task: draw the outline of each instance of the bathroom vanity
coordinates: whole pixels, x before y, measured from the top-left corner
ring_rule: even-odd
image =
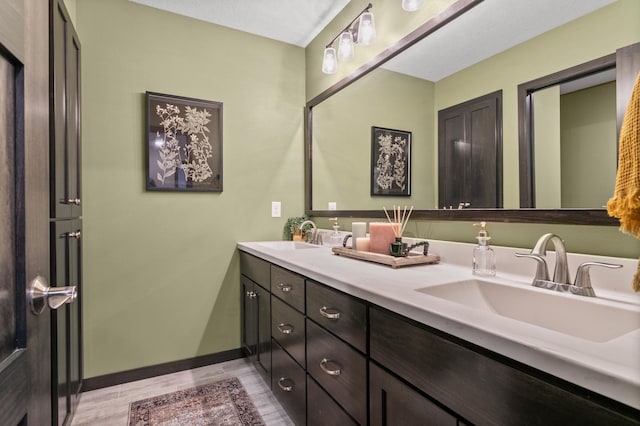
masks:
[[[485,282],[472,275],[469,259],[473,245],[432,241],[431,252],[441,256],[441,263],[397,269],[333,255],[329,248],[301,243],[282,241],[239,243],[242,287],[242,346],[295,423],[312,425],[387,424],[417,425],[510,424],[591,424],[595,425],[640,424],[640,299],[630,292],[626,296],[624,281],[635,266],[632,260],[569,255],[569,265],[573,274],[578,263],[595,260],[626,263],[621,270],[593,271],[592,282],[600,299],[584,302],[597,305],[597,309],[621,309],[631,323],[611,331],[596,331],[580,335],[569,328],[532,324],[462,303],[439,290],[446,287],[460,293],[463,287],[503,286],[516,310],[525,310],[518,303],[553,305],[537,296],[558,298],[567,307],[564,322],[583,322],[581,307],[574,299],[582,296],[555,294],[529,285],[536,266],[513,256],[515,249],[498,248],[498,274]],[[546,306],[539,306],[540,314],[544,317]]]

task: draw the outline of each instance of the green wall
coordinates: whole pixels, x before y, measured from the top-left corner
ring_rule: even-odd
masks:
[[[77,2],[78,31],[82,42],[82,97],[84,252],[84,321],[85,377],[90,377],[239,348],[239,268],[235,243],[239,241],[280,239],[286,217],[299,215],[304,209],[303,164],[304,49],[121,0],[81,0]],[[145,90],[223,102],[224,191],[220,193],[173,193],[145,192]],[[272,200],[282,201],[282,218],[270,218]]]
[[[562,150],[562,208],[596,208],[605,205],[612,195],[611,188],[615,187],[617,156],[617,146],[613,143],[602,143],[606,141],[614,141],[616,137],[617,116],[616,111],[616,83],[612,82],[560,96],[562,124],[561,130]],[[592,167],[593,164],[601,164],[601,167]]]
[[[518,84],[612,53],[618,48],[640,41],[640,26],[637,19],[640,14],[640,2],[633,0],[620,0],[615,3],[535,38],[435,83],[434,111],[501,89],[503,90],[503,184],[505,207],[514,208],[519,206],[517,92]],[[567,240],[573,251],[605,255],[636,257],[640,254],[640,241],[618,231],[617,227],[570,226],[537,224],[506,224],[492,224],[493,243],[511,246],[530,246],[535,240],[535,236],[553,230]],[[313,63],[321,54],[321,45],[331,39],[330,32],[323,31],[307,48],[307,101],[346,75],[338,73],[338,77],[322,75],[320,63]],[[416,224],[416,236],[470,242],[474,242],[475,233],[469,223],[422,221]],[[399,7],[384,10],[384,17],[402,26],[402,11]],[[387,45],[374,49],[359,49],[365,57],[357,64],[364,64],[385,49]],[[414,22],[407,20],[404,26],[406,35],[415,28]],[[340,26],[334,21],[326,27],[337,33]],[[437,140],[437,126],[433,125],[434,140]],[[532,64],[530,58],[538,58]],[[395,35],[402,33],[396,29]]]

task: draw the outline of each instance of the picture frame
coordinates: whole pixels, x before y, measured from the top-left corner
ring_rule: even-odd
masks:
[[[371,131],[371,196],[411,196],[411,145],[412,133],[408,131],[372,126]]]
[[[146,191],[219,192],[223,191],[222,122],[223,103],[218,102],[146,91],[147,122],[146,127]]]

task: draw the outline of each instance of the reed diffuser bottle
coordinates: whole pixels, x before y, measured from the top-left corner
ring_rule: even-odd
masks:
[[[486,228],[486,222],[481,222],[478,224],[474,224],[474,226],[480,226],[480,230],[476,239],[478,240],[478,244],[473,251],[473,275],[496,276],[496,270],[495,253],[489,245],[489,241],[491,238]]]

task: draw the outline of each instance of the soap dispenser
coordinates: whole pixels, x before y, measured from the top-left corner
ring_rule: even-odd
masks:
[[[330,234],[329,243],[330,246],[342,246],[343,242],[343,239],[339,231],[340,226],[338,222],[338,218],[337,217],[328,219],[334,222],[332,226],[334,231]]]
[[[480,226],[480,230],[477,237],[478,244],[473,251],[473,275],[496,276],[496,271],[495,253],[489,245],[489,241],[491,238],[486,228],[487,223],[483,221],[478,224],[474,224],[474,226]]]

